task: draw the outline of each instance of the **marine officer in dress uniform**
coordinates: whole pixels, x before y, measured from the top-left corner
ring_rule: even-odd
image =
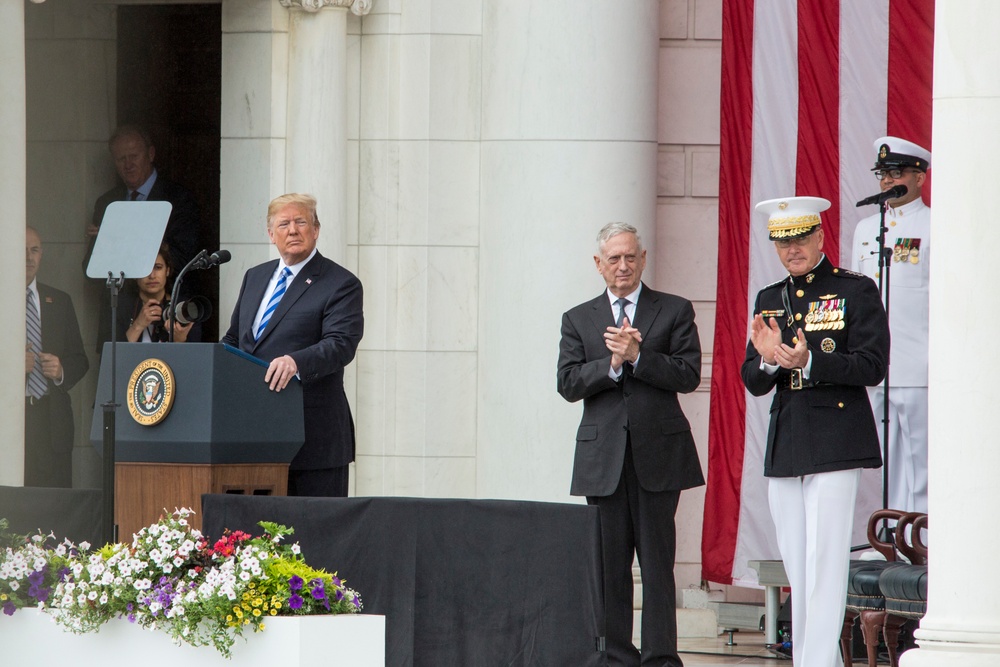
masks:
[[[757,296],[746,355],[741,374],[749,393],[761,397],[774,389],[764,464],[771,515],[776,529],[778,545],[792,591],[793,663],[813,667],[838,667],[842,664],[838,646],[844,615],[855,499],[862,468],[878,468],[881,462],[876,425],[865,388],[883,381],[889,354],[889,334],[886,316],[875,282],[861,274],[834,267],[823,253],[824,235],[820,215],[831,203],[817,197],[789,197],[761,202],[755,208],[768,216],[768,232],[788,276],[762,289]]]
[[[874,141],[877,156],[873,170],[883,191],[901,184],[907,187],[906,195],[887,201],[885,242],[892,255],[886,259],[890,269],[883,278],[889,278],[889,318],[892,341],[889,380],[889,398],[888,495],[889,507],[909,511],[927,512],[928,474],[928,354],[931,209],[921,199],[932,154],[921,146],[896,137],[886,136]],[[859,222],[854,234],[851,268],[879,281],[878,244],[880,215],[876,213]],[[882,439],[881,423],[884,407],[884,386],[877,386],[868,390]]]

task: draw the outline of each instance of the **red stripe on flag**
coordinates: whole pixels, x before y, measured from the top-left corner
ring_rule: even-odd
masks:
[[[909,140],[932,151],[932,98],[934,11],[934,0],[890,0],[889,18],[887,134]],[[930,204],[930,181],[925,184],[923,192],[925,203]]]
[[[839,104],[840,92],[839,69],[839,29],[840,3],[827,0],[798,0],[798,61],[799,83],[798,110],[798,145],[796,165],[796,195],[825,197],[833,205],[823,214],[824,240],[823,251],[834,265],[839,265],[840,227],[839,147]]]
[[[709,581],[731,584],[738,531],[745,431],[745,396],[740,371],[745,348],[746,316],[748,310],[751,155],[753,124],[753,83],[752,69],[754,22],[753,3],[745,0],[723,0],[720,154],[720,182],[726,185],[719,192],[719,261],[716,318],[712,371],[708,462],[710,493],[706,494],[702,538],[702,577]]]

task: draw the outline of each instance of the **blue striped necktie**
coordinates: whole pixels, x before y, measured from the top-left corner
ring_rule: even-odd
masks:
[[[42,351],[40,319],[33,292],[27,288],[26,295],[26,340],[31,351],[36,355],[34,365],[27,378],[26,395],[38,400],[47,393],[47,382],[43,374],[40,360],[38,356]]]
[[[287,287],[287,280],[291,273],[289,268],[285,266],[275,286],[255,335],[255,339],[259,339],[276,309]]]

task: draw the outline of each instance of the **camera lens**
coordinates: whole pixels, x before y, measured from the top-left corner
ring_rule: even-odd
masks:
[[[208,298],[201,296],[196,296],[187,300],[178,302],[175,311],[177,322],[184,325],[194,322],[202,322],[206,321],[211,317],[213,310],[212,305]]]

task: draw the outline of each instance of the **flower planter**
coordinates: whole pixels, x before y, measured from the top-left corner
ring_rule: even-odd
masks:
[[[138,664],[144,667],[215,667],[239,665],[239,667],[310,666],[334,663],[362,667],[385,667],[385,616],[347,614],[328,616],[280,616],[267,619],[265,631],[237,638],[230,661],[210,647],[175,646],[165,632],[147,630],[123,620],[114,620],[104,625],[98,633],[77,635],[65,631],[48,616],[35,609],[23,609],[9,617],[0,615],[0,651],[5,665],[26,665],[69,660],[72,664],[84,667],[119,664]]]

